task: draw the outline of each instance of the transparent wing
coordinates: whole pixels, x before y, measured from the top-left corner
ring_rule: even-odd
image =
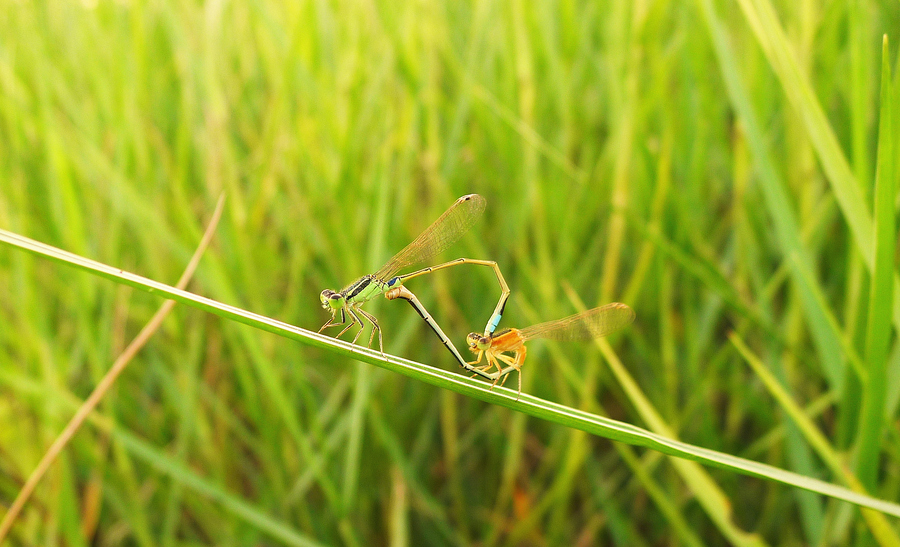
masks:
[[[627,305],[620,303],[612,303],[561,319],[547,322],[520,329],[520,333],[524,340],[542,338],[559,341],[578,341],[589,340],[602,337],[631,323],[635,317],[634,311]]]
[[[424,261],[436,255],[458,240],[477,220],[484,211],[486,203],[485,199],[477,194],[471,194],[461,197],[413,241],[399,252],[374,274],[377,279],[387,280],[400,270],[407,267]]]

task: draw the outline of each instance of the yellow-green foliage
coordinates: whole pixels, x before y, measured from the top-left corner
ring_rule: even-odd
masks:
[[[328,319],[318,295],[376,269],[463,194],[477,192],[489,201],[485,216],[441,260],[462,256],[497,260],[513,292],[501,327],[522,327],[615,300],[631,305],[638,319],[607,345],[530,343],[523,392],[705,447],[854,488],[886,500],[900,500],[900,351],[889,324],[900,324],[900,297],[893,260],[896,164],[900,86],[881,82],[896,67],[900,3],[887,1],[805,3],[753,0],[684,2],[466,1],[180,2],[176,1],[0,2],[0,228],[173,285],[189,258],[222,191],[226,214],[189,290],[315,331]],[[13,528],[12,544],[234,545],[303,544],[481,545],[846,544],[871,535],[888,545],[899,524],[801,490],[612,443],[179,305],[56,463]],[[80,403],[162,302],[153,296],[0,245],[0,514]],[[490,270],[472,266],[418,278],[408,284],[458,346],[485,322],[500,295]],[[379,317],[387,352],[457,372],[453,359],[413,311],[402,302],[373,301],[366,309]]]

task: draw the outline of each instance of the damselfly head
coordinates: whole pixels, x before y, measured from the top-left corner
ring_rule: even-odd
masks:
[[[324,309],[336,310],[343,307],[345,301],[344,297],[341,293],[328,289],[326,289],[321,292],[320,297],[321,304]]]
[[[477,332],[468,333],[466,340],[470,350],[475,353],[489,349],[491,345],[491,338],[483,336]]]

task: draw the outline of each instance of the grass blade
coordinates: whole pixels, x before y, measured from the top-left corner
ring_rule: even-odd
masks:
[[[791,103],[798,112],[852,233],[853,237],[869,267],[873,266],[872,218],[859,187],[853,176],[845,155],[816,97],[808,78],[802,71],[780,24],[773,6],[768,0],[737,0],[744,14]]]
[[[823,307],[824,299],[815,275],[810,268],[814,262],[801,240],[799,225],[787,194],[784,182],[777,171],[749,95],[736,70],[738,64],[710,0],[700,0],[700,6],[707,24],[729,96],[744,125],[750,147],[755,157],[759,172],[759,181],[770,216],[775,225],[781,249],[789,265],[792,278],[799,291],[812,335],[825,373],[833,389],[841,393],[844,379],[844,371],[840,341],[842,334],[828,318],[831,312]]]
[[[0,523],[0,543],[2,543],[13,523],[36,486],[60,453],[80,428],[86,418],[96,407],[134,356],[147,342],[158,329],[173,307],[175,302],[166,301],[140,333],[117,359],[114,364],[47,451],[22,488]],[[224,206],[224,193],[220,198],[208,227],[184,273],[177,283],[176,288],[183,289],[190,280],[213,235]]]
[[[785,389],[757,356],[753,354],[737,333],[731,333],[730,340],[779,404],[784,409],[800,430],[806,440],[835,476],[840,477],[856,491],[864,494],[865,490],[854,475],[850,472],[834,448],[805,412],[791,397]],[[873,534],[881,545],[900,545],[897,535],[881,514],[863,509],[863,514]]]
[[[860,417],[856,469],[862,483],[869,491],[875,491],[877,485],[878,463],[885,422],[884,410],[887,393],[887,379],[888,357],[891,328],[892,275],[894,262],[895,234],[894,204],[896,196],[894,166],[896,150],[892,125],[893,97],[889,60],[888,41],[886,35],[883,41],[882,64],[881,107],[875,189],[875,253],[869,307],[865,357],[868,374],[864,384],[862,411]]]
[[[309,345],[327,349],[337,354],[374,365],[415,379],[487,402],[510,408],[528,415],[613,440],[653,449],[666,454],[755,477],[768,479],[821,494],[900,517],[900,505],[854,492],[849,489],[768,465],[671,439],[629,424],[603,417],[525,394],[517,401],[516,390],[501,387],[491,391],[487,384],[461,375],[394,356],[383,356],[378,352],[306,330],[169,286],[38,242],[4,230],[0,230],[0,242],[84,271],[242,323]]]
[[[864,262],[871,272],[874,268],[875,244],[873,237],[874,231],[874,221],[837,138],[813,90],[808,77],[800,68],[771,3],[767,0],[737,0],[758,41],[792,105],[799,114],[845,220],[849,226],[854,241]],[[892,319],[895,325],[900,326],[900,278],[895,274],[893,278]]]

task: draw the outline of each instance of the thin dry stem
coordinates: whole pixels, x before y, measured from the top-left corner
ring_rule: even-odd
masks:
[[[147,324],[116,360],[108,371],[49,448],[41,460],[28,478],[4,517],[0,525],[0,545],[3,542],[28,499],[40,481],[61,452],[109,390],[130,361],[158,329],[175,304],[173,300],[166,300]],[[224,204],[224,194],[219,198],[216,208],[208,226],[195,252],[176,286],[180,289],[184,289],[193,275],[200,260],[210,241],[221,216]]]

